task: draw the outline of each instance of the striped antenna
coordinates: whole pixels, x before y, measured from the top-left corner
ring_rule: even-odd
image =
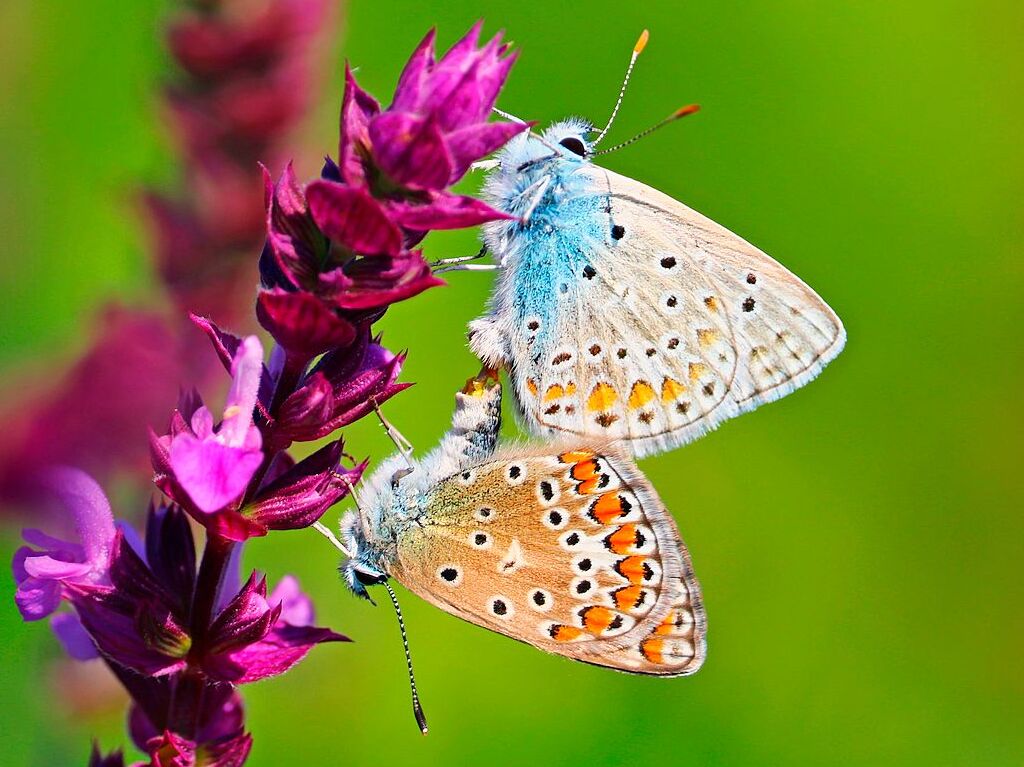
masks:
[[[388,581],[382,580],[383,584],[387,590],[394,606],[400,629],[405,655],[411,691],[414,716],[422,734],[426,735],[428,731],[426,718],[420,702],[415,682],[411,657],[406,630],[396,594]]]
[[[649,34],[648,30],[644,29],[634,46],[629,64],[617,99],[611,114],[605,126],[596,139],[592,142],[592,146],[596,146],[604,137],[612,125],[616,117],[622,102],[636,61],[640,54],[644,50],[649,38]]]
[[[599,155],[608,154],[631,144],[676,120],[699,111],[700,107],[696,104],[691,104],[680,108],[670,115],[655,125],[646,129],[633,137],[612,147],[593,153],[594,156]]]

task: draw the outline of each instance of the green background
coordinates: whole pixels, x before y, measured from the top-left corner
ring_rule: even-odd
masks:
[[[386,100],[406,56],[431,24],[446,46],[480,16],[491,32],[503,27],[523,51],[499,104],[517,115],[546,122],[574,113],[604,120],[638,31],[652,31],[612,138],[624,138],[687,102],[700,101],[704,112],[606,159],[608,166],[676,196],[758,244],[814,286],[845,319],[848,349],[812,385],[685,448],[641,463],[679,522],[704,589],[709,621],[709,657],[699,675],[676,681],[638,678],[574,664],[460,622],[405,593],[404,606],[431,733],[423,739],[412,722],[394,615],[348,597],[336,579],[336,556],[312,531],[274,534],[247,547],[247,564],[271,573],[295,572],[318,603],[320,621],[352,635],[356,644],[320,647],[290,674],[244,689],[255,742],[250,764],[839,764],[1019,765],[1024,755],[1021,445],[1022,163],[1024,5],[1008,2],[722,2],[708,3],[355,1],[336,35],[366,87]],[[4,251],[0,264],[0,374],[6,380],[70,357],[83,346],[93,311],[112,296],[144,305],[156,295],[139,228],[125,199],[136,180],[167,178],[172,157],[155,115],[153,85],[167,64],[156,38],[165,4],[154,0],[10,0],[0,5],[0,221]],[[7,764],[81,764],[93,734],[109,747],[126,741],[118,705],[83,718],[66,712],[53,664],[60,653],[44,625],[22,626],[10,599],[14,584],[5,574],[0,612],[0,760]],[[394,422],[424,450],[446,427],[454,390],[475,368],[463,340],[465,322],[480,311],[492,277],[462,273],[443,288],[394,309],[383,323],[389,345],[411,349],[406,378],[419,384],[387,406]],[[310,176],[317,152],[334,152],[341,63],[338,53],[309,131],[313,148],[299,168]],[[381,457],[388,445],[369,421],[345,434],[354,452]],[[433,257],[473,252],[473,232],[428,238]],[[16,544],[16,530],[1,534],[5,561]]]

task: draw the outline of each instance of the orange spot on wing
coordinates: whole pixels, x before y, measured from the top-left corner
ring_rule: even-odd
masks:
[[[655,635],[664,636],[671,635],[679,625],[679,617],[677,612],[673,610],[669,612],[663,621],[655,629]]]
[[[584,609],[581,613],[584,628],[590,633],[598,636],[610,627],[616,616],[614,612],[607,607],[597,606],[592,606]]]
[[[695,383],[708,370],[707,366],[702,363],[694,363],[690,362],[688,368],[688,374],[691,383]]]
[[[640,380],[635,382],[632,387],[628,400],[628,405],[630,409],[639,409],[652,400],[655,396],[655,392],[648,382]]]
[[[712,329],[697,329],[697,336],[699,344],[703,349],[715,343],[718,338],[718,332]]]
[[[591,480],[598,476],[598,462],[592,458],[580,461],[574,465],[570,471],[571,478],[579,481]]]
[[[570,641],[579,637],[584,632],[580,629],[575,627],[564,625],[556,625],[551,628],[549,632],[552,638],[556,641],[564,642],[565,641]]]
[[[664,664],[663,656],[664,642],[661,638],[649,637],[640,643],[640,650],[644,657],[650,662],[656,664]]]
[[[661,398],[662,402],[670,402],[674,401],[687,390],[685,385],[667,376],[663,381],[661,389]]]
[[[614,532],[605,538],[606,545],[614,552],[620,554],[628,553],[629,549],[636,545],[637,539],[637,526],[633,523],[628,523],[620,527]]]
[[[711,311],[717,311],[718,307],[717,301],[714,296],[709,296],[704,299],[705,306]]]
[[[575,450],[563,453],[558,456],[559,461],[563,463],[575,463],[587,460],[594,457],[594,453],[586,450]]]
[[[565,396],[570,396],[576,393],[576,383],[571,382],[566,385],[564,390]]]
[[[617,572],[628,580],[633,584],[638,584],[642,583],[645,575],[645,559],[643,556],[633,555],[625,558],[616,563],[615,568]]]
[[[565,394],[563,387],[557,384],[549,386],[542,400],[545,402],[560,398]]]
[[[642,586],[634,585],[632,586],[624,587],[616,590],[612,595],[616,605],[620,610],[628,610],[637,607],[643,592]]]
[[[614,405],[618,397],[617,391],[610,385],[606,383],[598,383],[592,391],[588,399],[587,406],[589,410],[596,411],[608,410]]]
[[[536,381],[531,378],[527,378],[526,385],[529,392],[535,396],[538,394],[538,389]]]
[[[625,510],[622,503],[622,499],[616,491],[604,492],[591,506],[590,511],[590,516],[602,524],[609,524],[618,518],[622,516]]]

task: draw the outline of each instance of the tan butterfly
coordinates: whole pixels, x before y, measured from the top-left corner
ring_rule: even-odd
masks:
[[[486,365],[509,371],[522,419],[532,432],[548,437],[582,436],[619,440],[638,457],[664,451],[694,440],[727,419],[782,397],[813,379],[843,348],[846,333],[839,318],[809,286],[760,250],[718,224],[659,191],[593,164],[594,148],[609,128],[590,141],[593,125],[574,118],[554,125],[541,135],[522,133],[499,153],[485,188],[491,204],[515,218],[486,225],[485,245],[498,258],[500,271],[487,315],[471,323],[470,346]],[[671,115],[670,120],[697,110],[688,106]],[[646,41],[646,31],[634,52],[634,60]]]
[[[393,578],[446,612],[541,649],[583,662],[639,674],[676,677],[698,670],[705,656],[705,617],[698,583],[675,523],[652,487],[627,457],[608,447],[584,441],[570,447],[496,450],[502,389],[494,380],[473,380],[465,393],[459,393],[452,427],[437,449],[419,462],[401,454],[382,465],[361,490],[359,509],[342,519],[342,546],[350,556],[341,569],[353,591],[366,597],[366,586]]]

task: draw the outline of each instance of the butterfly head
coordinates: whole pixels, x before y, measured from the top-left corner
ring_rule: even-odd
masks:
[[[342,565],[341,572],[350,589],[358,595],[368,598],[365,587],[387,579],[387,564],[394,556],[397,531],[413,517],[421,504],[423,471],[416,463],[411,468],[405,456],[397,455],[382,463],[375,473],[362,486],[357,510],[347,513],[342,520],[341,529],[344,546],[352,555]]]
[[[570,118],[551,125],[542,135],[544,141],[558,150],[564,159],[575,162],[583,162],[591,156],[593,148],[593,143],[588,137],[594,133],[594,127],[590,122],[580,118]]]

